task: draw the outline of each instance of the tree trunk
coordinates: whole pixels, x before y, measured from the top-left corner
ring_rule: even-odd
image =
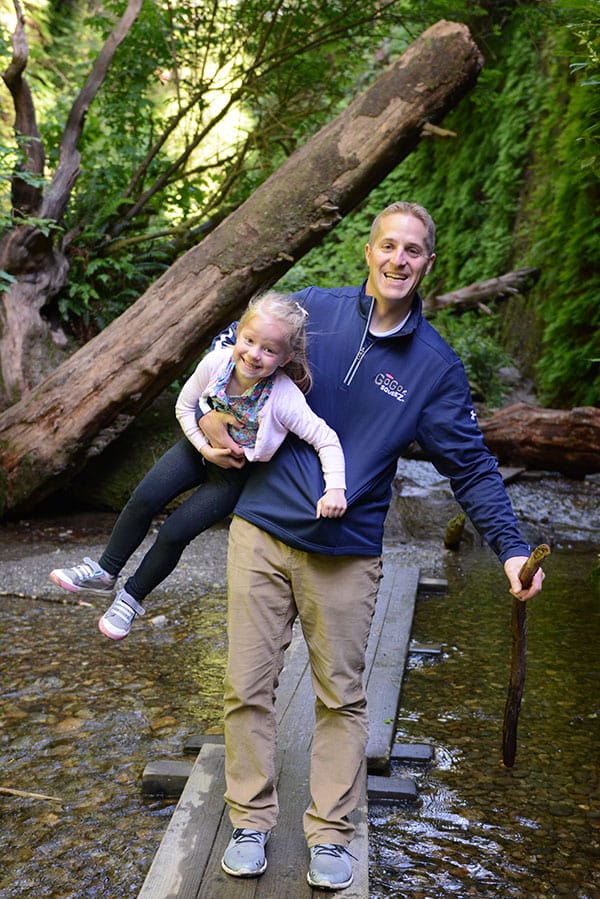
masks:
[[[64,284],[68,269],[67,259],[39,229],[26,225],[20,225],[12,230],[0,244],[0,268],[17,278],[9,290],[0,294],[0,409],[15,402],[56,368],[57,356],[63,359],[68,340],[61,328],[53,329],[50,323],[42,314],[42,309]]]
[[[450,307],[459,311],[463,311],[471,309],[479,309],[489,314],[490,310],[485,306],[485,301],[501,299],[522,294],[531,288],[539,278],[539,270],[534,268],[525,268],[508,273],[504,275],[481,282],[474,283],[458,290],[442,295],[426,297],[424,301],[424,312],[428,315],[432,315],[441,310]]]
[[[479,422],[486,444],[501,464],[560,472],[569,477],[578,478],[600,471],[600,409],[593,407],[583,407],[570,410],[555,410],[532,407],[525,404],[516,404],[494,413],[489,419]]]
[[[13,214],[17,223],[0,241],[0,268],[16,279],[8,291],[0,291],[0,410],[14,402],[50,374],[64,354],[68,341],[60,326],[53,327],[41,311],[66,283],[68,264],[64,251],[55,246],[51,230],[46,232],[23,222],[23,216],[32,215],[56,224],[61,222],[79,173],[80,154],[77,148],[89,107],[101,87],[116,51],[129,32],[140,11],[142,0],[129,0],[126,9],[102,48],[82,89],[73,104],[61,140],[58,166],[52,180],[43,193],[19,178],[19,170],[12,175]],[[17,23],[13,36],[13,59],[2,76],[11,94],[15,111],[15,131],[25,147],[25,171],[41,176],[44,168],[44,153],[37,126],[32,94],[23,75],[28,59],[25,25],[20,3],[16,2]]]
[[[0,458],[5,473],[0,495],[5,512],[30,506],[55,490],[122,431],[132,418],[196,360],[213,334],[237,315],[254,293],[275,283],[292,264],[311,248],[418,144],[424,124],[438,121],[473,86],[483,61],[465,26],[441,21],[426,31],[373,85],[293,155],[268,180],[198,246],[186,253],[129,309],[14,406],[0,416]]]

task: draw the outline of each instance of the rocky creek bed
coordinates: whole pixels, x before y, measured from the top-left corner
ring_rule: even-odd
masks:
[[[575,483],[548,473],[515,481],[509,489],[531,542],[549,541],[553,546],[545,592],[530,614],[530,653],[516,767],[509,772],[499,764],[503,704],[506,693],[510,605],[501,568],[471,532],[458,553],[441,549],[440,530],[455,511],[446,486],[427,463],[406,462],[399,469],[386,538],[390,545],[406,547],[407,563],[449,581],[449,595],[425,597],[418,605],[413,637],[443,646],[439,662],[411,659],[405,681],[397,739],[430,742],[435,748],[435,765],[410,772],[418,779],[420,800],[414,806],[375,806],[371,812],[371,899],[460,896],[518,897],[559,896],[593,899],[600,895],[598,783],[600,598],[592,577],[600,532],[600,485],[593,479]],[[225,657],[225,571],[226,525],[211,530],[188,549],[175,573],[149,598],[147,614],[124,643],[112,644],[100,635],[95,623],[103,607],[64,596],[46,577],[52,568],[99,555],[115,516],[94,512],[25,520],[0,526],[0,622],[3,649],[0,660],[0,787],[54,797],[0,796],[0,898],[31,896],[116,899],[137,894],[165,829],[174,803],[141,796],[141,775],[147,761],[182,758],[182,747],[190,733],[220,730],[222,680]]]

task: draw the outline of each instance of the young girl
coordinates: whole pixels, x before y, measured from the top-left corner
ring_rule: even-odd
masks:
[[[126,637],[136,616],[145,612],[141,602],[175,568],[185,547],[196,536],[231,513],[248,474],[244,467],[230,467],[230,451],[212,448],[197,425],[200,410],[216,409],[230,414],[237,423],[229,425],[231,436],[243,449],[245,462],[269,461],[290,431],[311,444],[319,454],[325,483],[324,493],[316,503],[316,517],[337,518],[346,511],[344,455],[336,433],[310,409],[304,396],[312,383],[306,355],[306,311],[293,299],[272,291],[251,301],[238,326],[235,346],[208,352],[184,386],[176,403],[176,415],[186,437],[165,453],[138,485],[116,522],[107,545],[98,562],[88,559],[71,569],[56,569],[49,574],[53,582],[67,591],[99,595],[112,595],[120,571],[144,538],[154,517],[175,497],[192,488],[199,488],[170,514],[159,530],[155,542],[98,623],[100,631],[114,641]]]

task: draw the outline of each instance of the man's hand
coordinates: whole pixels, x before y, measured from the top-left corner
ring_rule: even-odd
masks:
[[[317,503],[316,512],[316,518],[339,518],[345,513],[347,506],[344,489],[335,488],[326,491]]]
[[[528,558],[527,556],[520,556],[507,559],[504,565],[504,570],[510,584],[510,588],[509,592],[518,599],[522,601],[528,601],[538,594],[542,589],[542,585],[545,575],[541,567],[535,574],[530,587],[528,589],[524,589],[519,579],[519,573]]]
[[[202,448],[200,452],[206,460],[220,467],[227,468],[240,468],[244,466],[246,460],[244,455],[240,460],[231,455],[231,449],[214,448],[210,444],[206,444]]]
[[[241,468],[245,465],[246,459],[243,450],[231,437],[228,430],[228,424],[238,425],[241,423],[231,414],[212,410],[198,420],[198,425],[208,440],[212,449],[220,452],[215,452],[213,457],[203,451],[203,456],[223,468]]]

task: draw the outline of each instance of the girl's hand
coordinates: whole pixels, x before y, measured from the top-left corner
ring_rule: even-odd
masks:
[[[346,510],[347,506],[345,495],[345,490],[339,488],[335,488],[326,491],[317,503],[316,512],[316,518],[337,518],[342,517]]]

